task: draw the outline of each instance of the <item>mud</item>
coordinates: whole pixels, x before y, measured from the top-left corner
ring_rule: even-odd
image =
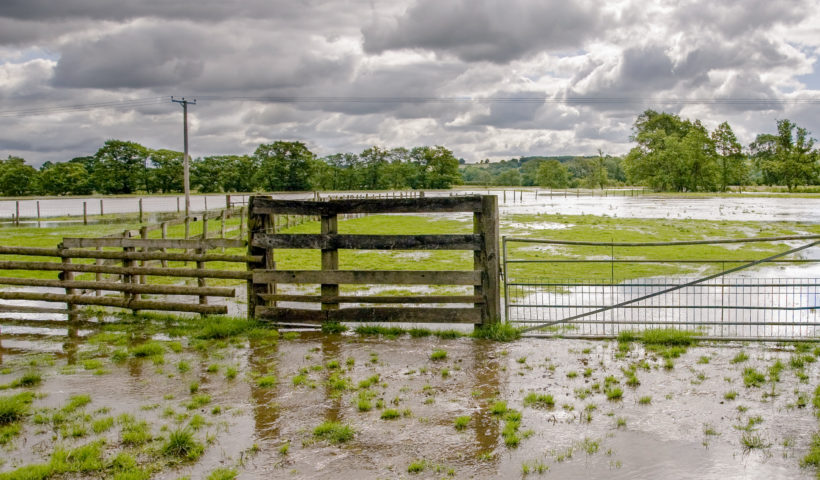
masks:
[[[237,469],[240,479],[287,478],[520,478],[528,468],[532,478],[812,478],[816,472],[799,467],[818,425],[810,401],[803,407],[797,397],[810,399],[818,379],[818,364],[812,361],[799,370],[789,367],[793,346],[721,344],[691,347],[667,369],[663,358],[637,344],[620,356],[617,342],[533,339],[502,343],[465,338],[455,339],[334,335],[302,332],[288,334],[272,345],[243,340],[214,341],[204,345],[177,338],[183,349],[166,348],[162,361],[130,357],[121,364],[110,359],[114,345],[90,343],[84,338],[30,336],[1,342],[0,384],[7,384],[32,368],[43,375],[32,410],[61,407],[72,394],[89,394],[92,400],[85,410],[115,416],[126,412],[148,422],[157,442],[199,413],[207,422],[195,435],[207,445],[199,461],[157,473],[152,479],[203,478],[217,467]],[[106,456],[122,450],[118,426],[103,434],[68,438],[27,418],[21,434],[3,447],[1,472],[45,460],[55,445],[81,445],[99,437],[106,439]],[[505,446],[505,419],[491,412],[493,403],[500,400],[521,413],[518,447]],[[313,435],[314,428],[326,420],[343,422],[356,432],[350,441],[335,446]],[[745,388],[741,372],[748,366],[764,372],[778,359],[785,365],[778,382]],[[524,398],[531,392],[553,395],[553,408],[524,406]],[[209,403],[189,410],[191,382],[198,382],[198,393],[210,395]],[[621,400],[607,400],[604,378],[612,376],[623,391]],[[645,360],[647,368],[636,369],[640,385],[628,387],[623,369]],[[372,392],[372,410],[360,411],[356,401],[362,391]],[[748,449],[741,444],[742,435],[759,437],[764,447]],[[275,386],[259,387],[258,376],[276,376]],[[400,412],[397,419],[383,420],[381,414],[390,407]],[[453,422],[460,416],[470,417],[467,427],[457,431]],[[376,374],[379,381],[366,389],[358,383]],[[429,358],[436,348],[448,352],[442,361]],[[750,357],[743,363],[731,363],[741,349]],[[99,368],[86,370],[88,359],[100,360]],[[234,380],[226,377],[228,366],[238,370]],[[738,393],[733,401],[723,398],[731,389]],[[407,472],[415,461],[422,471]],[[302,370],[302,384],[293,381]]]

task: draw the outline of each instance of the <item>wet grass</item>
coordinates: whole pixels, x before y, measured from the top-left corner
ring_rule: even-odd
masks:
[[[353,438],[355,434],[354,430],[348,425],[332,421],[326,421],[316,427],[313,431],[314,436],[335,444],[345,443]]]

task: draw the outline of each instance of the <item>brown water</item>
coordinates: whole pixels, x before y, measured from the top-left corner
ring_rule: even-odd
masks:
[[[468,339],[408,338],[389,339],[354,335],[327,336],[304,332],[294,339],[280,339],[276,345],[257,345],[246,341],[164,353],[164,364],[156,365],[150,360],[133,358],[115,365],[99,347],[79,339],[24,337],[2,340],[0,385],[35,367],[44,376],[34,408],[59,407],[73,394],[90,394],[89,413],[105,406],[113,416],[125,412],[148,421],[159,438],[197,412],[209,422],[196,436],[213,439],[198,462],[155,475],[160,479],[203,478],[216,467],[237,468],[242,479],[285,478],[337,479],[376,478],[458,478],[521,478],[523,465],[545,464],[551,478],[812,478],[815,472],[798,467],[818,426],[811,407],[795,407],[798,392],[810,397],[818,381],[817,363],[806,365],[807,383],[801,383],[788,366],[792,351],[759,345],[696,346],[675,361],[673,370],[662,369],[663,360],[635,345],[625,358],[616,358],[616,342],[525,339],[506,344]],[[0,472],[45,459],[55,444],[81,445],[95,438],[65,439],[28,421],[21,436],[5,447]],[[505,422],[489,410],[497,399],[522,413],[518,448],[505,447],[502,432]],[[779,358],[786,366],[774,387],[744,388],[741,371],[750,365],[763,372]],[[356,432],[352,441],[336,446],[313,437],[313,429],[327,419],[350,425]],[[609,401],[601,391],[582,399],[576,392],[603,383],[606,376],[615,376],[623,390],[623,400]],[[358,382],[379,374],[372,411],[357,410]],[[752,428],[768,448],[747,450],[741,445],[742,427],[758,415],[763,421]],[[208,404],[192,411],[182,406],[190,400],[189,384],[195,380],[212,399]],[[553,409],[526,408],[522,401],[529,392],[553,394],[556,403]],[[627,387],[621,368],[646,358],[650,370],[637,369],[640,386]],[[349,379],[350,388],[337,395],[327,382],[334,373]],[[376,401],[404,413],[395,420],[381,420]],[[260,388],[253,377],[262,373],[279,379],[273,388]],[[110,455],[119,450],[117,427],[105,434]],[[96,357],[103,365],[100,375],[84,368],[84,360]],[[292,378],[306,367],[308,385],[294,386]],[[457,416],[470,416],[469,426],[459,432],[453,427]],[[418,460],[426,461],[424,471],[411,475],[407,466]],[[730,362],[742,347],[750,359],[737,365]],[[231,381],[224,376],[227,365],[236,367],[239,375]],[[447,350],[446,360],[430,360],[434,349]],[[725,392],[737,390],[737,400],[724,400]],[[177,367],[181,359],[191,366],[183,373]],[[648,406],[637,403],[643,396],[652,396]],[[585,406],[596,405],[587,422]],[[206,372],[211,363],[219,366],[218,372]],[[327,368],[331,361],[338,361],[339,368]],[[709,364],[697,363],[700,357],[708,357]],[[585,368],[591,368],[590,378],[582,376]],[[287,455],[279,451],[288,442]],[[717,434],[705,435],[707,427]]]

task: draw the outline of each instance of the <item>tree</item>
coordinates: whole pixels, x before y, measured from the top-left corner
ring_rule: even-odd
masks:
[[[191,188],[203,193],[211,193],[221,191],[220,175],[222,174],[224,161],[222,157],[215,156],[200,158],[192,160],[190,168],[190,180]]]
[[[598,152],[598,156],[589,161],[590,165],[589,173],[585,180],[588,185],[592,188],[599,188],[604,189],[609,183],[607,164],[608,156],[604,156],[603,151],[599,149]]]
[[[778,134],[760,134],[750,147],[753,156],[759,164],[763,174],[764,181],[769,184],[778,184],[785,185],[790,192],[794,187],[815,182],[818,174],[818,151],[813,149],[815,140],[805,128],[799,127],[788,119],[777,121]]]
[[[433,147],[418,147],[413,149],[411,153],[412,156],[418,164],[422,179],[422,188],[443,189],[450,188],[452,185],[461,183],[461,178],[458,172],[458,161],[453,155],[451,151],[442,146],[437,146]]]
[[[227,155],[229,156],[213,157],[220,160],[221,169],[219,177],[219,182],[223,191],[228,192],[250,192],[256,189],[257,172],[259,167],[257,158],[247,155]]]
[[[25,164],[24,158],[10,156],[5,160],[0,160],[0,193],[5,196],[18,196],[30,194],[36,186],[38,172],[33,167]]]
[[[151,167],[147,173],[147,190],[150,192],[160,192],[164,193],[175,192],[179,192],[183,190],[183,153],[181,152],[164,149],[149,151],[149,156]]]
[[[41,169],[38,178],[39,192],[48,195],[86,195],[91,194],[93,190],[89,177],[89,173],[82,162],[78,162],[70,161],[53,164],[46,162]]]
[[[383,176],[383,171],[389,162],[390,155],[390,151],[382,147],[374,146],[363,151],[359,156],[360,165],[362,170],[362,181],[361,188],[369,190],[373,190],[387,188]]]
[[[707,131],[699,121],[682,120],[677,115],[647,110],[638,116],[633,127],[634,134],[630,138],[639,145],[630,150],[623,163],[627,178],[630,182],[648,185],[657,190],[692,191],[717,189],[718,170],[714,144]]]
[[[714,143],[717,157],[719,172],[719,189],[724,192],[730,184],[743,184],[747,177],[747,168],[741,146],[728,122],[722,122],[711,134],[711,138]]]
[[[521,186],[521,175],[517,169],[511,169],[503,172],[497,176],[495,180],[495,184],[503,186]]]
[[[98,192],[106,194],[125,194],[134,193],[142,189],[146,189],[147,172],[146,163],[149,151],[141,145],[134,142],[115,140],[109,140],[94,154],[94,165],[92,173],[93,185]]]
[[[538,185],[543,187],[554,188],[567,188],[569,181],[569,173],[567,167],[557,160],[553,159],[541,162],[536,176]]]
[[[262,144],[255,150],[254,157],[259,166],[256,176],[257,185],[265,191],[283,191],[310,190],[311,166],[314,155],[302,142],[290,142],[278,141],[271,144]]]

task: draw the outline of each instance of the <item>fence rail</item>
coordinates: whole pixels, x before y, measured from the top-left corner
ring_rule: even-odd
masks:
[[[249,315],[280,322],[299,322],[316,323],[332,321],[357,322],[435,322],[480,324],[498,321],[500,306],[498,283],[499,263],[497,197],[491,196],[374,199],[352,199],[317,201],[274,200],[268,197],[252,197],[249,206],[249,256],[263,257],[260,261],[250,263],[253,274],[248,283]],[[474,233],[465,235],[344,235],[338,233],[338,217],[344,215],[382,213],[414,213],[419,212],[469,212],[474,214]],[[377,250],[472,250],[474,269],[469,271],[437,271],[339,270],[338,249]],[[421,295],[409,297],[370,295],[339,295],[340,284],[365,285],[457,285],[473,287],[474,295]],[[278,248],[317,249],[321,251],[321,270],[275,270],[274,251]],[[319,216],[321,224],[321,234],[287,235],[277,233],[271,216],[284,214]],[[319,286],[320,295],[279,294],[277,287],[283,284],[313,284]],[[308,304],[315,308],[294,308],[283,306],[281,302]],[[435,304],[466,304],[470,307],[426,306]],[[370,304],[403,306],[361,306]]]

